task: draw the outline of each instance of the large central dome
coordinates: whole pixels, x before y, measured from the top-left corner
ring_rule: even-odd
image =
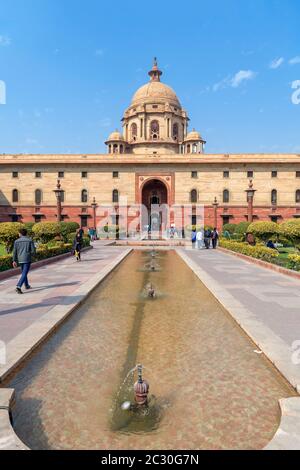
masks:
[[[137,105],[145,103],[162,102],[167,102],[176,106],[181,107],[179,100],[176,94],[172,88],[159,81],[151,81],[138,89],[134,96],[132,100],[132,105]]]
[[[153,67],[149,74],[151,78],[150,82],[149,82],[138,89],[134,96],[132,100],[131,106],[152,103],[168,103],[181,108],[180,102],[173,89],[160,81],[160,77],[162,73],[158,68],[156,59],[155,59]]]

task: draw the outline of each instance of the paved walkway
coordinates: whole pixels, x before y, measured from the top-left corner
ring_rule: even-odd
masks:
[[[29,276],[30,283],[33,289],[29,291],[24,291],[24,295],[19,295],[14,291],[19,277],[14,277],[0,282],[0,341],[7,343],[13,339],[19,334],[57,306],[72,304],[76,301],[76,297],[80,301],[79,291],[80,287],[125,251],[123,247],[107,246],[108,242],[95,242],[92,250],[87,251],[82,254],[82,262],[78,263],[73,256],[49,265],[37,269],[32,271]]]
[[[294,279],[282,274],[271,271],[217,250],[179,250],[185,258],[192,261],[195,272],[221,302],[233,315],[251,336],[265,351],[275,361],[285,361],[284,367],[279,367],[282,372],[288,372],[289,379],[292,375],[300,386],[300,365],[296,364],[295,359],[300,360],[300,280]],[[299,341],[298,346],[298,355],[293,353],[296,348],[295,341]]]

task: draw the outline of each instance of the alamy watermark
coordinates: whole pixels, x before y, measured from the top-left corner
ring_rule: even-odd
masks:
[[[293,354],[292,355],[292,363],[295,365],[300,365],[300,340],[297,340],[293,342],[292,347]]]
[[[0,105],[5,105],[6,103],[6,83],[4,81],[0,80]]]
[[[299,105],[300,103],[300,80],[294,80],[292,84],[292,89],[296,90],[293,92],[291,100],[294,105]]]
[[[2,341],[0,339],[0,366],[2,365],[6,365],[6,344]]]

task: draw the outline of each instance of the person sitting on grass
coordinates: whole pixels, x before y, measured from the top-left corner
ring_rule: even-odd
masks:
[[[270,249],[277,250],[277,249],[272,240],[269,240],[266,245],[266,247]]]

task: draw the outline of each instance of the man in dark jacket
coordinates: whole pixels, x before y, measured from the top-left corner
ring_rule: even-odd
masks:
[[[32,257],[35,253],[35,246],[31,238],[27,236],[27,229],[21,229],[19,233],[20,238],[16,240],[14,244],[13,257],[13,267],[16,268],[20,265],[22,272],[22,274],[15,291],[19,294],[23,294],[22,289],[23,284],[25,284],[25,289],[28,290],[31,288],[28,281],[28,275],[32,261]]]

